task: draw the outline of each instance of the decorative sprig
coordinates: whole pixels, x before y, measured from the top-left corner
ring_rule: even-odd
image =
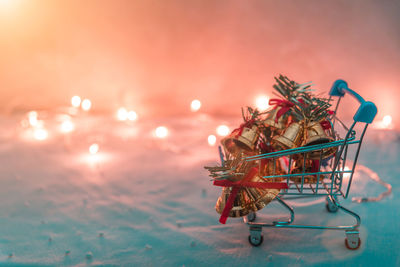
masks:
[[[293,115],[296,119],[300,121],[304,120],[313,121],[320,121],[328,116],[328,110],[331,106],[330,99],[317,97],[312,95],[308,93],[302,93],[300,97],[296,98],[292,97],[290,100],[294,105],[291,110],[291,115]]]
[[[238,180],[242,179],[246,173],[248,173],[249,169],[254,166],[254,162],[250,162],[245,160],[242,153],[238,153],[234,155],[227,155],[227,160],[220,166],[205,166],[204,168],[210,172],[209,176],[214,180],[223,180],[227,179]]]
[[[289,79],[288,77],[280,74],[278,78],[274,77],[277,84],[274,84],[273,87],[280,95],[282,97],[289,101],[292,97],[296,98],[301,94],[303,94],[311,91],[311,82],[303,83],[304,84],[299,84],[294,81]]]
[[[252,107],[247,107],[247,109],[245,112],[243,108],[242,109],[242,115],[244,122],[247,122],[252,121],[256,124],[257,124],[261,121],[261,117],[259,117],[265,113],[266,112],[261,112],[257,109],[253,109]]]

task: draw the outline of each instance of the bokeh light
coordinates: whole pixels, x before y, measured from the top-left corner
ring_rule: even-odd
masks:
[[[92,104],[90,100],[89,99],[85,99],[83,100],[81,105],[83,110],[88,111],[91,109]]]
[[[267,110],[269,107],[269,97],[265,95],[261,95],[256,98],[256,106],[258,110],[263,111]]]
[[[194,112],[198,111],[201,107],[201,102],[198,100],[196,99],[192,101],[191,104],[191,111]]]
[[[64,120],[66,121],[63,121],[60,127],[61,132],[66,133],[72,132],[75,128],[75,126],[73,122],[69,120]]]
[[[216,131],[219,136],[224,136],[228,135],[230,131],[228,126],[225,125],[221,125],[217,127]]]
[[[34,127],[38,125],[38,113],[36,111],[32,111],[28,113],[28,117],[29,123],[32,127]]]
[[[387,115],[383,117],[382,122],[384,127],[387,128],[391,126],[392,122],[392,117],[389,115]]]
[[[168,130],[169,129],[164,126],[160,126],[156,128],[155,132],[155,136],[159,138],[165,138],[167,137],[169,132]]]
[[[134,111],[129,111],[127,115],[128,120],[133,121],[135,121],[137,118],[137,113]]]
[[[42,128],[36,128],[38,129],[34,129],[33,134],[33,135],[36,140],[42,141],[47,139],[48,138],[48,134],[47,130],[46,130]]]
[[[123,121],[127,120],[128,116],[128,110],[127,112],[126,108],[122,107],[118,109],[117,114],[117,119],[121,121]]]
[[[76,108],[78,108],[81,104],[81,98],[78,96],[73,96],[71,99],[71,105]]]
[[[217,140],[215,135],[209,135],[208,138],[208,143],[210,146],[214,146],[216,144],[216,140]]]
[[[97,153],[99,150],[99,145],[97,143],[93,143],[95,144],[90,145],[89,149],[89,153],[93,155]]]
[[[347,179],[350,178],[351,174],[352,173],[345,173],[344,172],[343,177]],[[347,166],[345,166],[344,169],[344,171],[350,171],[351,169]]]

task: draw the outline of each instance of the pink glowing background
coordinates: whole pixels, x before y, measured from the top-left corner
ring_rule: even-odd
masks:
[[[92,99],[93,112],[113,112],[121,105],[134,108],[142,117],[169,116],[190,112],[187,108],[193,99],[201,99],[203,110],[211,114],[228,115],[238,115],[241,106],[253,105],[256,96],[263,93],[272,95],[273,76],[282,73],[299,82],[313,81],[319,91],[327,92],[335,79],[342,78],[348,81],[350,86],[366,98],[375,102],[379,110],[377,120],[390,113],[397,130],[400,124],[397,102],[400,98],[400,19],[400,2],[356,0],[348,1],[100,1],[0,0],[0,102],[3,112],[34,109],[49,109],[68,104],[72,96],[77,94]],[[346,99],[349,106],[347,117],[354,113],[354,101]]]

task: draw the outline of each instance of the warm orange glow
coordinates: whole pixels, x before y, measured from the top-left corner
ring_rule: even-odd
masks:
[[[153,6],[152,1],[129,1],[127,5],[116,1],[93,5],[89,9],[78,1],[48,1],[52,4],[40,4],[41,1],[19,0],[0,0],[0,23],[1,47],[0,52],[2,75],[1,107],[4,111],[18,108],[27,109],[55,110],[65,105],[84,113],[80,105],[84,98],[90,98],[92,105],[89,112],[95,109],[114,114],[119,107],[134,108],[140,118],[155,116],[175,116],[192,110],[214,116],[237,116],[241,108],[248,105],[264,110],[267,106],[266,97],[275,98],[274,77],[281,73],[300,83],[312,80],[317,94],[327,97],[331,85],[340,73],[345,74],[349,86],[366,99],[375,102],[381,115],[391,114],[393,127],[399,129],[400,116],[396,112],[396,101],[400,96],[398,73],[396,44],[399,37],[388,32],[396,32],[397,12],[385,12],[386,8],[379,9],[382,14],[367,21],[363,20],[374,9],[374,5],[353,14],[358,4],[349,2],[348,6],[329,4],[321,4],[328,15],[302,16],[303,4],[290,8],[287,23],[283,26],[274,17],[278,9],[284,10],[290,4],[282,4],[273,7],[258,1],[244,15],[241,4],[234,4],[228,12],[221,12],[221,23],[200,19],[211,10],[222,11],[224,6],[216,6],[208,2],[200,11],[199,15],[187,21],[186,1],[176,1],[165,6],[165,12],[173,14],[160,24],[159,5]],[[325,34],[315,34],[312,26],[317,24],[323,28],[330,24],[338,35],[325,47],[317,44],[325,43]],[[339,111],[341,121],[351,119],[355,111],[350,109],[351,97],[346,95],[344,104],[349,106],[345,108],[341,105]],[[344,40],[349,41],[349,47],[359,47],[360,53],[368,56],[360,58],[357,53],[341,50]],[[315,73],[317,66],[324,66],[328,61],[332,75]],[[104,27],[104,18],[116,15],[115,27]],[[136,28],[138,24],[154,33],[154,40],[150,42],[148,36]],[[232,27],[232,20],[243,15],[243,28]],[[355,18],[351,22],[337,21],[336,13]],[[350,40],[354,28],[360,29],[359,38]],[[178,28],[165,38],[166,27]],[[201,39],[193,29],[199,25],[201,20]],[[355,65],[344,64],[338,55],[348,59]],[[325,57],[310,57],[308,50]],[[291,36],[293,40],[284,43],[284,36]],[[382,73],[367,67],[375,65]],[[224,34],[232,38],[214,38]],[[179,60],[171,48],[182,56]],[[122,12],[128,5],[131,12]],[[244,50],[249,51],[245,57],[241,57]],[[298,35],[300,25],[304,34]],[[168,101],[169,105],[164,104],[173,95],[173,101]],[[208,47],[211,52],[197,47]],[[271,42],[271,35],[277,41]]]
[[[194,112],[198,111],[201,107],[201,102],[198,100],[196,99],[192,101],[191,104],[191,111]]]
[[[90,100],[88,99],[84,99],[81,104],[83,110],[85,111],[89,111],[91,108],[92,104]]]
[[[169,132],[168,130],[169,129],[164,126],[160,126],[156,128],[155,132],[155,136],[159,138],[165,138],[167,137]]]
[[[100,151],[94,154],[83,153],[76,158],[76,159],[79,163],[83,163],[88,166],[91,170],[96,171],[98,171],[100,166],[114,159],[115,157],[113,154],[102,151]],[[94,175],[90,175],[82,177],[84,180],[96,183],[103,183],[104,181],[101,177]]]
[[[73,122],[69,120],[64,120],[66,121],[63,121],[60,128],[61,132],[66,133],[72,132],[75,128],[75,126]]]
[[[78,96],[73,96],[71,99],[71,105],[76,108],[78,108],[81,104],[81,98]]]
[[[6,5],[9,5],[14,2],[16,1],[14,0],[0,0],[0,6],[4,7],[2,6]]]
[[[96,154],[99,150],[99,145],[96,143],[92,144],[89,148],[89,153],[93,155],[94,154]]]
[[[214,135],[209,135],[208,138],[208,143],[210,146],[214,146],[216,143],[216,136]]]
[[[269,97],[264,95],[263,95],[256,97],[256,106],[258,110],[263,111],[267,110],[269,107]]]
[[[224,125],[219,125],[221,126],[218,126],[216,130],[218,135],[220,136],[224,136],[228,135],[230,131],[228,126]]]
[[[47,130],[46,130],[42,128],[37,128],[39,129],[34,129],[33,135],[36,140],[42,141],[47,139],[48,138],[48,134]]]
[[[0,0],[0,9],[1,9],[0,11],[7,10],[5,11],[10,11],[16,7],[17,2],[20,2],[17,0]]]

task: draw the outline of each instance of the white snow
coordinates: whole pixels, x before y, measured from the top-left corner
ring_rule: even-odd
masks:
[[[72,117],[75,128],[71,133],[60,133],[55,113],[46,117],[44,126],[48,132],[47,140],[35,140],[20,123],[24,115],[0,116],[1,130],[0,141],[0,264],[20,266],[44,265],[179,266],[257,266],[344,265],[363,266],[381,263],[388,266],[399,264],[399,215],[398,211],[400,162],[398,132],[374,130],[368,131],[359,163],[375,171],[386,181],[393,185],[393,194],[379,202],[358,204],[351,202],[351,196],[375,196],[385,189],[369,179],[365,172],[356,173],[350,198],[340,202],[345,206],[359,213],[362,220],[361,233],[362,245],[358,251],[348,251],[344,245],[345,234],[341,231],[285,229],[264,229],[264,243],[255,249],[248,242],[248,227],[239,219],[228,219],[226,226],[218,223],[219,216],[214,208],[221,189],[213,186],[203,166],[218,163],[217,147],[209,145],[207,139],[224,120],[193,112],[189,117],[145,120],[140,119],[133,123],[117,121],[113,116],[97,116],[89,115]],[[341,213],[331,214],[326,212],[323,199],[288,200],[294,206],[297,223],[329,225],[352,224],[352,219]],[[272,203],[262,211],[258,219],[271,220],[288,217],[285,211],[276,203]],[[159,124],[169,128],[169,135],[163,139],[154,138],[152,133]],[[98,153],[91,155],[88,148],[94,143],[100,145]],[[234,117],[230,127],[237,125]]]

